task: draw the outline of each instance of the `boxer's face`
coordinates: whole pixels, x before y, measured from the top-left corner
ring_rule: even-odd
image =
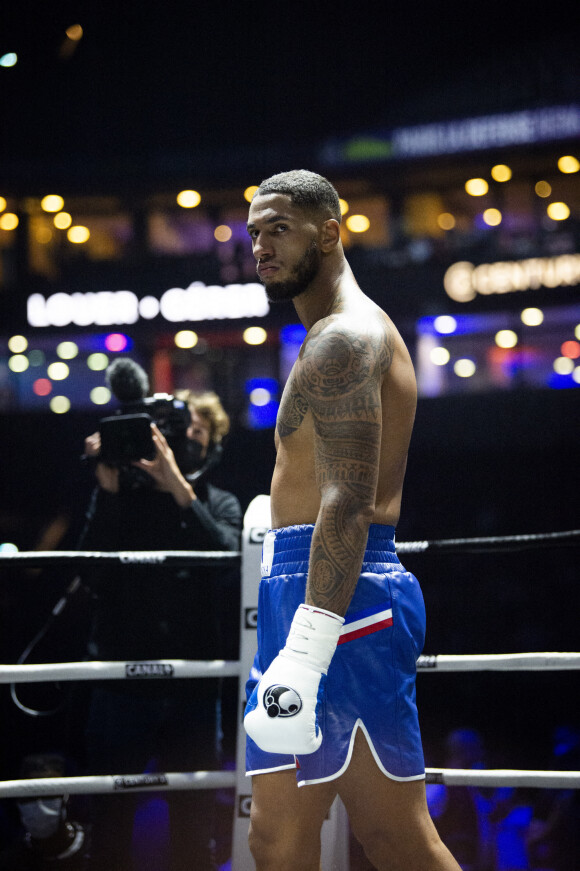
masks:
[[[321,256],[317,241],[318,229],[312,217],[304,210],[294,205],[288,195],[275,193],[255,196],[250,206],[247,229],[252,241],[253,254],[257,262],[257,270],[260,281],[264,284],[268,298],[272,301],[290,300],[302,293],[315,280],[320,268]]]

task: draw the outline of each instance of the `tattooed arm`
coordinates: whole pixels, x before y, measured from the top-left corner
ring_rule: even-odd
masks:
[[[381,384],[392,358],[393,342],[386,324],[362,334],[338,319],[331,318],[314,327],[308,338],[299,367],[299,392],[311,411],[314,427],[315,471],[321,502],[312,540],[306,602],[341,615],[345,614],[357,584],[366,545],[368,530],[374,511],[380,456],[381,432]]]

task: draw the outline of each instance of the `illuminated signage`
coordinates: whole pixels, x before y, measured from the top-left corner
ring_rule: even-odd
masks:
[[[322,158],[329,164],[355,163],[437,156],[495,148],[510,147],[580,137],[580,104],[550,107],[398,128],[327,143],[324,148]]]
[[[477,265],[464,261],[458,262],[449,267],[444,277],[444,287],[449,297],[458,302],[467,302],[473,300],[478,294],[483,295],[500,294],[533,289],[572,286],[580,284],[580,253],[546,258],[532,258],[524,260],[499,262]]]
[[[27,318],[31,327],[63,327],[72,324],[79,326],[103,326],[135,324],[140,320],[151,320],[159,315],[168,322],[179,322],[262,317],[268,314],[269,306],[263,285],[256,283],[206,286],[201,282],[193,282],[188,288],[170,288],[158,299],[152,296],[146,296],[140,299],[131,291],[126,290],[77,293],[56,293],[46,298],[40,294],[32,294],[27,301]]]

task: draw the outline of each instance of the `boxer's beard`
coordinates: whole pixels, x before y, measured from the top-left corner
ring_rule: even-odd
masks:
[[[320,268],[320,255],[316,240],[312,240],[310,244],[292,271],[290,276],[285,280],[264,283],[268,300],[272,302],[291,300],[303,293],[317,276]]]

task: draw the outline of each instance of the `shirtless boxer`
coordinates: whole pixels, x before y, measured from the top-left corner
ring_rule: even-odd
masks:
[[[247,733],[247,771],[252,777],[250,845],[258,871],[315,871],[319,868],[321,826],[337,793],[344,803],[354,832],[378,871],[456,871],[459,867],[439,838],[429,816],[425,798],[423,757],[415,701],[415,665],[424,641],[425,613],[418,581],[401,566],[393,544],[416,405],[416,388],[412,362],[403,341],[389,317],[362,293],[345,258],[340,238],[341,211],[336,190],[321,176],[302,170],[279,174],[263,182],[251,202],[248,225],[258,272],[271,302],[291,299],[308,333],[284,390],[276,427],[277,458],[271,488],[272,528],[264,542],[258,614],[258,651],[249,681],[245,725]]]

